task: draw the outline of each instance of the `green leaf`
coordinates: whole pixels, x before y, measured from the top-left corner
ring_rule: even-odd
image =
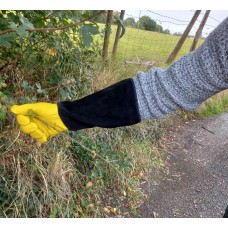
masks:
[[[33,88],[30,86],[29,85],[27,80],[23,80],[22,85],[21,83],[22,88],[24,88],[27,93],[31,93],[35,92]]]
[[[37,84],[36,82],[37,90],[36,91],[41,94],[47,94],[47,91],[46,90],[41,88],[41,84],[38,82]]]
[[[27,33],[25,27],[22,25],[21,25],[17,27],[15,23],[13,22],[10,23],[10,28],[11,28],[16,31],[16,32],[19,36],[23,38],[26,37]]]
[[[20,85],[25,89],[27,86],[28,88],[28,81],[27,80],[23,80],[22,84]]]
[[[90,46],[93,41],[93,37],[91,35],[87,34],[82,34],[82,39],[84,43],[87,48],[90,47]]]
[[[58,209],[57,208],[53,208],[53,211],[52,209],[50,217],[52,218],[56,218],[58,213]]]
[[[68,92],[64,91],[66,90],[60,89],[60,92],[61,100],[65,100],[69,98],[69,96]]]
[[[17,36],[15,33],[8,33],[0,36],[0,46],[10,47],[11,45],[11,41],[12,43]]]
[[[96,35],[94,34],[99,34],[99,30],[98,27],[93,25],[94,24],[86,24],[80,27],[80,32],[83,34],[91,34]]]
[[[93,41],[93,37],[91,36],[99,33],[99,29],[95,26],[92,24],[86,24],[80,27],[80,32],[82,36],[82,39],[84,43],[87,48],[90,47],[90,46]]]
[[[41,85],[38,81],[36,84],[36,85],[38,89],[41,89]]]
[[[19,104],[24,104],[29,103],[29,98],[24,96],[22,96],[19,101]]]
[[[33,24],[29,22],[30,21],[26,18],[22,16],[20,16],[19,20],[20,20],[23,26],[23,27],[25,30],[34,28]]]
[[[27,114],[29,117],[34,118],[36,117],[36,114],[33,109],[28,109]]]

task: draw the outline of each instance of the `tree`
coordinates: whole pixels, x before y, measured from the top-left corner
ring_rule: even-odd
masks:
[[[156,30],[157,26],[156,22],[153,20],[148,16],[143,16],[139,19],[138,23],[138,27],[142,29],[144,29],[150,31],[158,31]]]
[[[108,58],[108,52],[109,40],[111,31],[111,27],[112,23],[113,12],[112,10],[108,10],[108,12],[106,22],[105,32],[103,46],[102,57],[105,62]]]
[[[157,31],[161,33],[163,33],[163,27],[162,26],[157,24],[156,27],[156,31]]]
[[[134,27],[132,28],[136,27],[136,22],[134,18],[132,17],[128,17],[128,19],[127,17],[125,21],[126,25],[126,26],[130,27]]]
[[[165,34],[170,34],[170,30],[168,29],[166,29],[162,32]]]
[[[182,33],[180,32],[176,32],[174,33],[173,34],[173,35],[178,36],[182,36]]]

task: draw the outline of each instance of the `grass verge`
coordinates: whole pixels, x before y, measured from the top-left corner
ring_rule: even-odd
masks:
[[[197,111],[196,110],[196,115],[200,117],[207,117],[219,115],[224,112],[228,112],[228,92],[227,90],[220,93],[209,99],[201,105]]]

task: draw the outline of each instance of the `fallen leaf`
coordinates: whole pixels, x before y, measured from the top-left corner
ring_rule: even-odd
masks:
[[[86,188],[90,188],[93,184],[92,182],[88,182],[86,185]]]
[[[90,209],[94,208],[94,204],[92,203],[88,205],[87,208]]]
[[[105,213],[110,213],[110,210],[106,207],[104,207],[103,210]]]

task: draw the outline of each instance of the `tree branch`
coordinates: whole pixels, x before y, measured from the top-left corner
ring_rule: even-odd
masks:
[[[25,30],[29,32],[42,31],[50,31],[65,30],[65,29],[77,26],[82,23],[86,21],[92,20],[94,18],[99,15],[106,12],[104,11],[106,10],[102,10],[97,13],[93,15],[88,18],[82,20],[78,23],[74,23],[70,25],[66,26],[59,27],[47,28],[37,28],[31,29]],[[11,29],[10,29],[0,32],[0,36],[8,33],[15,32],[15,30]]]

